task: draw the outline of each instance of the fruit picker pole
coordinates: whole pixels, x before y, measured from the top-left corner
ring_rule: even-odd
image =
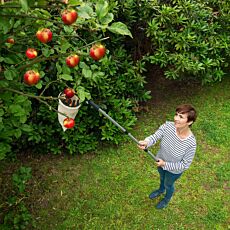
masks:
[[[128,135],[135,143],[139,145],[139,142],[135,137],[119,124],[104,111],[96,104],[92,101],[91,100],[87,100],[86,103],[91,105],[93,108],[97,110],[107,118],[124,133]],[[158,161],[158,160],[152,152],[146,148],[146,149],[143,150],[148,153],[152,159],[156,160],[154,161]]]

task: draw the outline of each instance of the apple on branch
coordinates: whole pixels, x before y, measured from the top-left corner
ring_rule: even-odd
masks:
[[[68,117],[64,119],[63,124],[65,128],[69,129],[74,127],[75,123],[74,119]]]
[[[29,85],[33,85],[37,84],[40,79],[40,74],[37,72],[33,70],[28,70],[24,75],[24,82]]]
[[[78,65],[79,61],[80,61],[80,57],[78,55],[74,54],[75,55],[71,55],[66,58],[66,64],[71,68],[73,68]]]
[[[36,36],[40,42],[41,41],[43,43],[47,43],[51,41],[52,39],[52,33],[48,28],[44,28],[42,29],[37,31]]]
[[[8,38],[7,38],[6,42],[12,44],[16,43],[15,42],[14,38],[10,37]]]
[[[77,19],[78,15],[76,11],[72,9],[67,9],[69,10],[64,10],[61,15],[62,21],[65,23],[63,24],[69,25],[73,24]]]
[[[64,93],[67,98],[71,98],[75,95],[75,91],[71,88],[65,88],[64,91]]]
[[[106,49],[104,45],[100,44],[95,44],[91,47],[90,51],[90,55],[93,59],[97,61],[98,60],[99,60],[105,55],[106,51]]]
[[[33,59],[33,58],[37,57],[37,51],[33,48],[28,48],[26,51],[26,55],[29,59]]]

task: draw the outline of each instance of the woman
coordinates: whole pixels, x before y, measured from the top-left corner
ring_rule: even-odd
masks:
[[[157,197],[166,191],[164,198],[157,204],[156,208],[160,209],[165,208],[168,204],[173,195],[174,191],[174,184],[177,179],[181,176],[184,171],[188,169],[191,164],[195,154],[196,148],[196,140],[190,128],[195,121],[197,116],[195,108],[191,105],[187,104],[177,106],[174,118],[174,122],[167,122],[160,126],[160,128],[152,135],[139,142],[139,147],[143,149],[147,148],[153,145],[159,140],[161,141],[160,145],[160,149],[157,154],[157,159],[160,159],[156,162],[160,178],[160,187],[149,195],[149,198],[152,199]]]

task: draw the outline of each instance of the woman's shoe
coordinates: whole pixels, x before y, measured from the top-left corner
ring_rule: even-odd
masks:
[[[163,193],[164,193],[164,191],[156,190],[152,192],[149,196],[150,199],[153,199],[157,197]]]
[[[166,207],[167,207],[168,204],[170,200],[165,198],[159,202],[156,207],[158,209],[162,209]]]

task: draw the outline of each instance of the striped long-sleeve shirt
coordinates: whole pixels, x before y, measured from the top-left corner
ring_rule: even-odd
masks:
[[[160,145],[160,149],[157,154],[156,157],[165,161],[165,166],[162,167],[163,169],[175,174],[178,174],[188,169],[194,157],[196,149],[196,140],[193,134],[192,134],[185,139],[182,139],[178,137],[176,133],[176,129],[173,122],[167,122],[162,125],[159,128],[154,134],[149,136],[144,140],[148,141],[148,146],[146,147],[149,147],[154,144],[159,140],[161,141]]]

